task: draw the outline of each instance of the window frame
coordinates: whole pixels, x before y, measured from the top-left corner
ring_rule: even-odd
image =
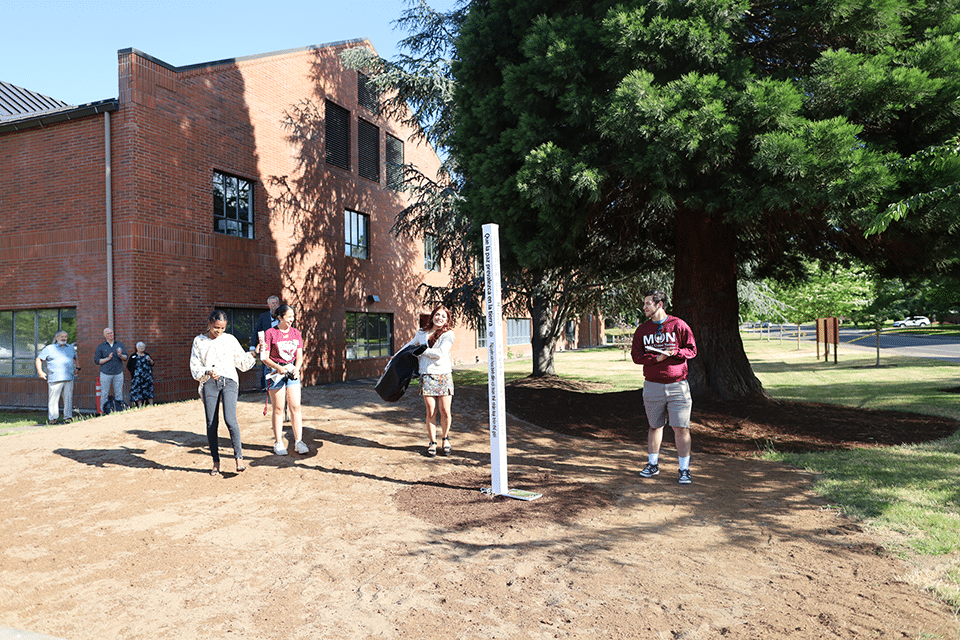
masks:
[[[439,240],[439,236],[434,233],[424,232],[424,269],[428,271],[437,272],[441,272],[441,266],[439,258],[437,254],[437,247]]]
[[[486,349],[488,346],[486,316],[480,318],[477,324],[476,335],[476,348],[481,349]]]
[[[254,212],[255,190],[255,181],[214,168],[213,175],[213,231],[218,234],[249,239],[255,239],[255,221]],[[245,199],[247,210],[246,220],[241,219],[241,194],[245,189],[246,193]],[[236,203],[232,208],[230,204],[231,197],[236,198]],[[228,192],[228,182],[233,182],[233,189]],[[235,197],[230,195],[231,191],[236,193]],[[234,213],[231,217],[231,208]]]
[[[232,334],[238,341],[245,350],[249,350],[253,329],[259,316],[269,309],[263,308],[233,307],[225,307],[217,306],[216,310],[224,312],[227,316],[227,325],[226,332]],[[238,324],[245,330],[245,334],[237,334]],[[249,318],[249,329],[246,328],[246,319]]]
[[[370,215],[350,209],[344,209],[345,245],[345,256],[368,260],[370,259]]]
[[[374,358],[389,357],[393,352],[393,314],[362,311],[346,311],[345,316],[345,360],[352,361]],[[377,328],[375,340],[371,340],[370,330],[372,326]],[[385,336],[379,329],[386,327]],[[364,334],[361,339],[361,329]]]
[[[77,307],[56,307],[52,308],[17,309],[0,310],[0,377],[24,378],[36,376],[36,359],[43,348],[54,342],[56,333],[62,329],[68,332],[68,342],[76,348],[77,338]],[[21,324],[21,333],[18,337],[18,328]],[[20,343],[25,338],[30,342]],[[50,318],[54,318],[54,324],[50,323]],[[9,330],[8,336],[3,334]],[[28,321],[27,316],[32,316]]]
[[[530,318],[504,318],[504,324],[507,335],[507,345],[512,346],[531,343],[532,329],[532,323]],[[525,327],[521,326],[521,323],[525,323]]]

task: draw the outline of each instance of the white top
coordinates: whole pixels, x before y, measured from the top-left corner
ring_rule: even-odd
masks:
[[[208,379],[207,371],[213,371],[219,376],[231,379],[239,383],[237,370],[246,371],[252,368],[256,362],[254,355],[244,350],[238,341],[232,334],[224,332],[215,339],[211,339],[205,334],[199,335],[194,339],[190,359],[190,369],[193,378],[199,381],[201,385]]]
[[[440,335],[433,348],[429,346],[419,357],[419,373],[424,374],[443,374],[452,372],[451,352],[454,342],[454,333],[451,329]],[[416,336],[402,348],[412,345],[428,345],[428,332],[422,329],[416,332]]]

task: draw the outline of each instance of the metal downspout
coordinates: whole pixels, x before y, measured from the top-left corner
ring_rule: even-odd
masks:
[[[106,253],[107,271],[106,275],[107,281],[107,326],[114,329],[114,294],[113,271],[113,244],[112,221],[112,168],[110,112],[104,112],[105,119],[104,123],[105,129],[105,185],[106,207]]]

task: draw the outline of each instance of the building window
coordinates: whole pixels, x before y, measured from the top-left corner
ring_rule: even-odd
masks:
[[[387,187],[398,191],[402,189],[404,180],[404,171],[403,167],[404,161],[404,153],[403,144],[401,140],[389,134],[386,137],[385,149],[386,171],[386,181]]]
[[[214,231],[218,233],[252,239],[254,235],[253,214],[253,182],[242,178],[215,171],[213,179],[214,205]]]
[[[349,111],[330,101],[326,101],[325,113],[326,162],[346,170],[350,171],[350,147],[349,142],[350,116]]]
[[[355,211],[345,210],[345,256],[365,259],[369,259],[369,216]]]
[[[486,317],[481,318],[477,326],[476,335],[476,348],[487,348],[488,345],[487,340],[487,332]]]
[[[358,104],[372,113],[377,113],[379,105],[379,93],[375,85],[370,81],[369,77],[361,73],[358,73]]]
[[[524,318],[506,318],[507,340],[507,345],[514,345],[529,344],[531,341],[531,323],[530,319]]]
[[[435,234],[425,233],[424,238],[424,268],[429,271],[440,271],[440,262],[438,256],[438,238]]]
[[[39,353],[45,346],[54,342],[55,334],[61,329],[67,331],[69,343],[76,345],[76,308],[54,308],[49,309],[6,311],[0,311],[0,376],[36,377],[35,361]]]
[[[259,315],[268,309],[230,308],[218,308],[216,309],[222,311],[227,315],[227,325],[226,332],[231,334],[238,340],[245,350],[249,350],[254,326]]]
[[[359,175],[372,181],[379,182],[380,176],[379,169],[380,165],[379,128],[363,119],[358,119],[358,149]]]
[[[385,357],[390,355],[392,338],[392,314],[387,314],[352,312],[346,312],[346,359],[351,360],[375,357]]]

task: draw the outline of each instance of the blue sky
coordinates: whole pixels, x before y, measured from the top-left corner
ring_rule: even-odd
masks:
[[[76,105],[118,97],[117,50],[132,47],[170,64],[180,66],[366,37],[382,57],[392,59],[397,52],[396,43],[407,35],[392,24],[409,5],[405,0],[0,0],[0,13],[3,25],[0,40],[0,80]],[[439,10],[448,10],[454,6],[453,0],[428,0],[429,5]]]

